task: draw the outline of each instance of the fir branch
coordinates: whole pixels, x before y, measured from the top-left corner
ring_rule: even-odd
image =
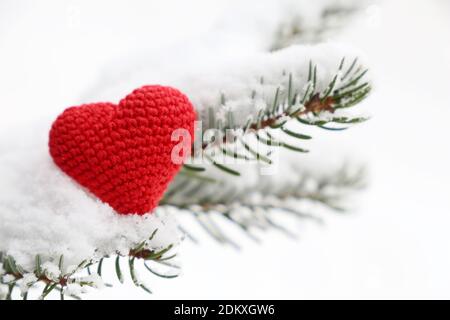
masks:
[[[359,1],[346,2],[338,1],[324,4],[313,23],[312,24],[310,15],[306,23],[304,14],[312,14],[306,10],[295,10],[300,8],[295,7],[289,9],[284,20],[280,25],[270,46],[270,51],[276,51],[291,45],[299,43],[303,44],[308,43],[316,43],[321,41],[333,34],[341,30],[344,26],[348,25],[351,20],[367,6],[367,1]]]
[[[109,256],[104,256],[99,259],[95,258],[83,261],[73,270],[64,271],[64,258],[62,254],[55,265],[59,272],[56,275],[53,270],[45,270],[40,254],[36,255],[34,269],[27,271],[19,265],[16,264],[14,257],[0,252],[0,286],[7,286],[7,294],[3,297],[0,293],[0,299],[15,299],[14,288],[20,288],[22,299],[29,299],[29,289],[37,290],[39,287],[43,288],[38,298],[43,299],[47,298],[51,293],[57,291],[61,300],[63,300],[68,297],[75,299],[80,299],[80,297],[69,290],[70,286],[77,285],[83,293],[85,287],[96,288],[103,285],[102,276],[103,261],[111,257]],[[117,277],[120,283],[124,283],[124,279],[120,264],[121,258],[127,258],[130,262],[130,272],[134,283],[149,293],[152,293],[146,286],[138,281],[136,275],[136,268],[135,264],[139,262],[152,274],[164,278],[172,278],[176,275],[169,276],[150,270],[149,263],[163,263],[171,269],[175,268],[166,262],[176,257],[167,253],[174,247],[171,245],[160,250],[148,249],[145,241],[130,249],[127,255],[117,253],[114,264]],[[89,268],[97,266],[98,281],[92,278]],[[149,238],[151,240],[155,233]],[[87,273],[88,277],[82,275]],[[52,262],[51,258],[48,262]]]
[[[371,88],[370,82],[366,78],[368,70],[359,64],[357,57],[347,64],[345,57],[340,60],[334,75],[329,78],[324,90],[318,87],[318,76],[317,65],[310,61],[308,67],[306,84],[296,84],[291,73],[285,73],[283,82],[277,85],[272,98],[265,97],[266,107],[261,109],[240,128],[236,125],[234,111],[228,110],[224,119],[214,114],[222,112],[227,103],[225,92],[220,93],[220,106],[208,108],[208,125],[203,129],[205,131],[213,128],[218,136],[211,141],[202,141],[200,152],[194,148],[198,143],[193,143],[192,160],[196,165],[185,164],[185,168],[190,171],[204,172],[205,168],[198,159],[205,160],[223,172],[239,176],[239,172],[224,163],[223,157],[219,159],[218,155],[248,162],[255,161],[269,163],[273,162],[267,154],[262,154],[259,147],[250,143],[252,137],[256,137],[258,142],[271,147],[283,147],[296,152],[308,152],[305,148],[293,145],[284,141],[283,135],[302,141],[311,139],[312,137],[303,133],[301,128],[295,131],[289,127],[294,120],[303,125],[314,126],[322,129],[335,131],[346,129],[332,126],[324,126],[328,124],[339,124],[352,125],[367,121],[366,117],[348,115],[338,111],[353,107],[362,101],[369,95]],[[256,91],[252,91],[252,99],[255,99]],[[276,134],[278,138],[274,139],[272,134]],[[268,138],[263,137],[263,133]]]
[[[188,185],[193,185],[197,191],[195,198],[187,193],[188,188],[175,196],[162,202],[162,206],[168,205],[177,207],[181,212],[185,212],[192,216],[206,232],[216,241],[223,244],[229,244],[236,248],[240,247],[232,240],[218,227],[223,219],[233,223],[249,237],[259,243],[259,239],[252,233],[257,229],[275,229],[291,237],[295,234],[282,225],[274,222],[272,215],[277,217],[282,213],[300,219],[304,219],[321,222],[321,218],[313,213],[305,212],[301,208],[301,203],[316,203],[333,211],[342,212],[346,211],[345,203],[348,197],[365,186],[365,173],[364,168],[351,168],[345,165],[340,169],[325,176],[314,176],[302,171],[295,166],[287,169],[298,176],[295,183],[287,182],[275,186],[272,181],[262,178],[254,184],[245,188],[238,188],[233,180],[227,179],[211,184],[203,184],[193,180],[188,181]]]

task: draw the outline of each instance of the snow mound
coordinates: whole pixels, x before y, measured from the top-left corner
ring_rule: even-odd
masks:
[[[64,255],[65,266],[77,265],[84,260],[118,252],[125,254],[132,248],[151,236],[155,229],[159,229],[152,240],[148,242],[149,248],[160,249],[179,242],[180,238],[176,221],[159,209],[155,213],[142,216],[134,215],[120,216],[110,207],[97,199],[73,181],[56,167],[50,156],[45,142],[35,138],[19,147],[10,149],[0,155],[0,210],[1,214],[0,225],[0,252],[13,256],[18,264],[27,269],[32,268],[37,254],[45,261]]]

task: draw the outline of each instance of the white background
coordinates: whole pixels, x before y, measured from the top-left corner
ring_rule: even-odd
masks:
[[[450,4],[444,0],[422,1],[391,0],[370,7],[356,24],[339,35],[338,39],[361,48],[367,53],[376,82],[376,88],[367,105],[373,117],[370,122],[341,133],[316,137],[328,143],[311,157],[324,158],[340,153],[366,160],[370,170],[370,187],[363,194],[357,210],[348,215],[328,215],[325,226],[310,224],[299,230],[299,238],[296,242],[274,232],[266,234],[262,244],[253,243],[237,233],[237,240],[243,244],[241,251],[219,245],[200,233],[201,242],[198,246],[187,241],[180,250],[183,263],[183,275],[173,281],[149,277],[147,281],[155,293],[151,296],[129,284],[88,294],[86,298],[154,299],[177,298],[205,299],[228,298],[288,298],[450,298],[450,198],[449,194],[450,162],[448,118],[450,114]],[[116,75],[127,68],[126,60],[142,59],[142,52],[151,55],[152,51],[202,34],[239,1],[154,1],[144,6],[141,2],[118,3],[99,1],[80,2],[72,1],[1,1],[0,7],[0,132],[5,138],[18,125],[56,114],[65,106],[78,103],[86,92],[93,92],[104,66],[118,65]],[[14,144],[14,136],[7,141]],[[235,51],[244,50],[240,45]]]

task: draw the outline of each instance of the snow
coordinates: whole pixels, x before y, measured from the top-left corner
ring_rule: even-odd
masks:
[[[27,293],[31,286],[38,280],[34,273],[27,273],[25,274],[24,274],[22,279],[20,283],[20,290],[22,294],[23,294]]]
[[[78,296],[82,293],[84,293],[83,289],[79,284],[75,283],[70,283],[72,284],[68,284],[64,289],[64,293],[69,296]]]
[[[33,267],[36,254],[40,255],[43,262],[43,267],[53,278],[58,276],[60,271],[50,260],[58,261],[60,255],[64,255],[64,266],[72,268],[86,259],[97,258],[117,252],[125,253],[148,237],[157,229],[155,236],[148,244],[149,248],[160,249],[179,242],[180,237],[175,220],[161,212],[144,216],[120,216],[108,206],[93,197],[60,171],[53,163],[48,153],[46,144],[38,139],[30,139],[28,147],[24,146],[11,149],[0,155],[0,190],[0,210],[1,214],[0,229],[0,250],[14,257],[19,265],[29,270]]]
[[[3,277],[2,279],[5,284],[8,284],[16,279],[15,278],[13,275],[8,274],[4,276]]]

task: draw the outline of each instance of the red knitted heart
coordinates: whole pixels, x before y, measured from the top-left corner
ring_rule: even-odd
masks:
[[[146,86],[132,92],[117,105],[110,103],[97,103],[68,108],[54,122],[50,132],[49,143],[50,153],[55,163],[67,174],[121,214],[145,214],[156,207],[168,185],[180,168],[180,164],[173,163],[171,159],[172,148],[179,142],[171,141],[171,135],[174,130],[180,128],[188,130],[193,140],[195,112],[187,97],[177,90],[169,87],[157,86]]]

